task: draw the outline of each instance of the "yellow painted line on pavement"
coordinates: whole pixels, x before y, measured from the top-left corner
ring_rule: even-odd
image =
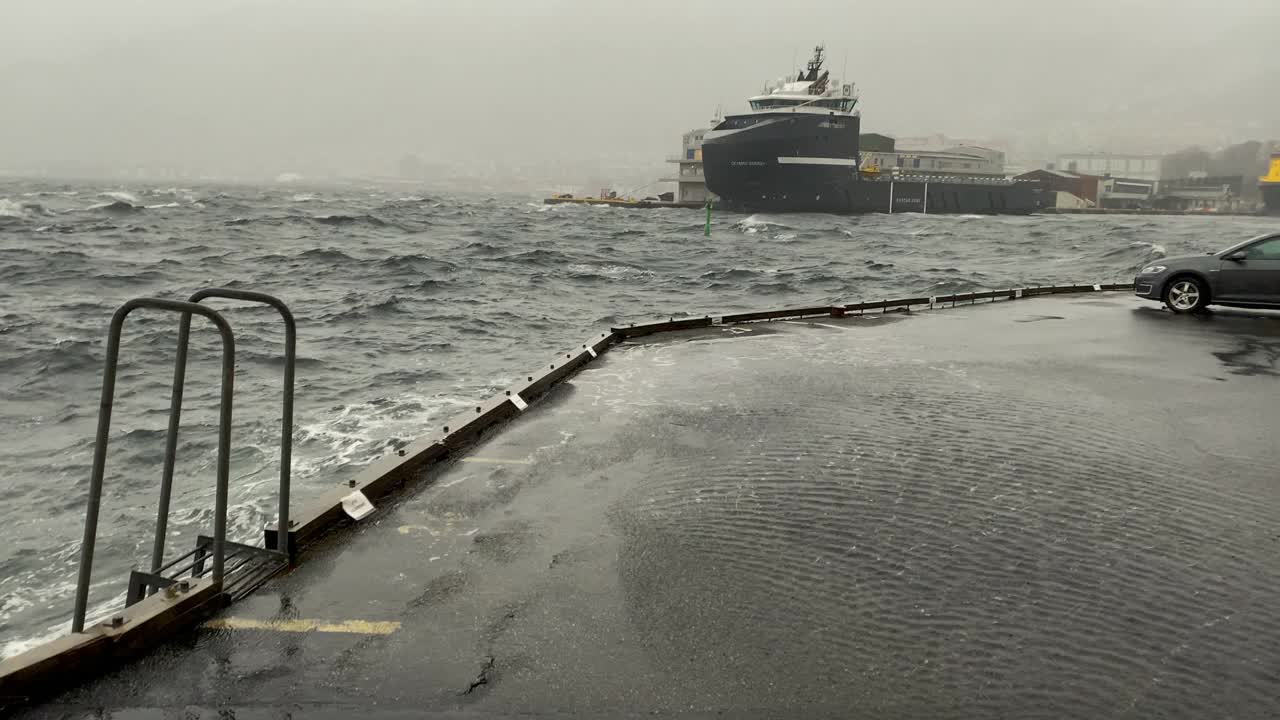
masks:
[[[219,630],[265,630],[301,633],[310,632],[376,635],[388,635],[401,628],[401,623],[397,621],[365,621],[361,620],[331,621],[309,619],[255,620],[257,619],[232,617],[211,620],[204,623],[204,628]]]
[[[533,464],[531,460],[507,459],[479,457],[467,457],[460,460],[463,462],[473,463],[494,464],[529,465]]]

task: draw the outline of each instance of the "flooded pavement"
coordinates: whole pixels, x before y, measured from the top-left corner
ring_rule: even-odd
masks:
[[[28,713],[28,717],[270,717],[586,715],[1191,717],[1269,715],[1280,687],[1280,584],[1276,424],[1280,319],[1227,310],[1202,317],[1175,316],[1122,294],[1043,298],[926,312],[718,327],[630,341],[601,357],[459,462],[432,470],[425,488],[325,539],[302,564],[188,637]]]

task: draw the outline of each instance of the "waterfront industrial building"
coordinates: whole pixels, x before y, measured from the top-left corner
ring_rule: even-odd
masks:
[[[702,203],[716,198],[707,189],[703,172],[702,151],[702,142],[707,129],[699,128],[683,133],[681,150],[678,156],[670,157],[666,160],[678,167],[675,175],[661,178],[662,182],[676,182],[676,190],[672,199],[676,202],[689,203]]]

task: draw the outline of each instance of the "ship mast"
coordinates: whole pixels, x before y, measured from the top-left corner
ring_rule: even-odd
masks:
[[[807,65],[808,73],[804,80],[813,81],[817,81],[818,77],[818,72],[821,68],[824,61],[825,46],[819,45],[814,48],[814,55]]]
[[[824,60],[825,49],[824,45],[817,45],[814,50],[813,58],[807,64],[807,73],[801,73],[800,80],[812,83],[807,92],[812,95],[822,95],[826,90],[829,72],[821,70]]]

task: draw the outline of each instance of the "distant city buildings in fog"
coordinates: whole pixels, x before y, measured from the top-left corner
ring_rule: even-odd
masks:
[[[987,139],[949,137],[945,134],[935,133],[935,134],[919,136],[889,135],[894,138],[897,147],[926,151],[943,151],[961,145],[985,147],[1001,150],[1005,150],[998,141]]]
[[[1034,183],[1044,190],[1056,193],[1058,207],[1097,207],[1115,209],[1138,209],[1225,212],[1254,210],[1261,201],[1256,179],[1266,168],[1272,144],[1254,140],[1227,146],[1214,152],[1191,148],[1163,155],[1130,153],[1090,152],[1061,154],[1044,169],[1021,174],[1017,179]]]
[[[1119,177],[1144,180],[1155,182],[1162,178],[1161,167],[1161,156],[1140,154],[1084,153],[1059,155],[1055,168],[1067,172],[1098,176],[1109,175]]]

